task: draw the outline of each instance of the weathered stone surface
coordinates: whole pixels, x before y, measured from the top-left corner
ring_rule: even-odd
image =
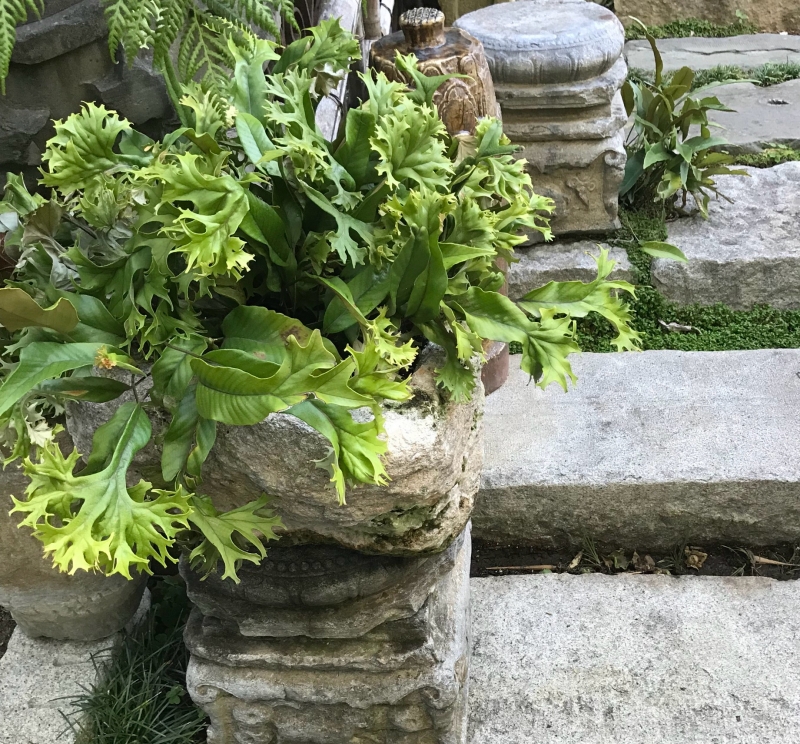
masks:
[[[106,37],[108,32],[101,0],[78,0],[61,11],[54,14],[45,15],[41,20],[35,20],[19,27],[12,57],[13,62],[27,65],[36,64],[49,60]]]
[[[516,109],[531,111],[539,109],[561,109],[560,116],[575,115],[569,109],[590,109],[606,106],[615,98],[627,76],[628,69],[624,59],[620,58],[609,70],[598,77],[586,80],[561,83],[534,85],[506,84],[495,84],[496,96],[506,117],[513,116]],[[600,114],[605,115],[606,109],[602,108]]]
[[[737,20],[737,12],[744,13],[750,21],[762,31],[777,33],[785,31],[795,34],[800,33],[800,9],[795,0],[615,0],[615,12],[626,24],[631,23],[631,16],[639,19],[649,25],[658,25],[673,21],[695,18],[711,21],[721,25],[731,24]]]
[[[467,523],[478,486],[482,459],[482,388],[479,383],[470,403],[455,404],[435,385],[434,368],[443,362],[442,351],[431,345],[421,352],[424,360],[411,379],[415,397],[407,403],[385,408],[385,418],[388,446],[386,465],[390,480],[387,486],[358,486],[347,493],[347,505],[339,505],[326,470],[317,467],[316,461],[326,459],[330,445],[321,435],[293,416],[275,413],[256,426],[219,426],[215,445],[204,467],[203,487],[221,510],[229,510],[257,498],[263,493],[274,495],[271,504],[284,521],[286,535],[299,542],[320,540],[371,553],[412,555],[421,551],[438,552],[460,533]],[[89,452],[94,429],[109,419],[118,403],[75,406],[68,411],[67,426],[81,452]],[[159,454],[151,445],[134,461],[141,473],[151,479],[159,474]],[[163,428],[163,421],[153,420],[156,433]]]
[[[128,623],[139,606],[145,587],[144,576],[130,582],[119,575],[111,578],[83,571],[71,575],[63,574],[53,568],[50,560],[44,557],[41,543],[32,536],[29,529],[20,529],[16,526],[21,515],[8,513],[13,505],[9,495],[21,498],[29,481],[16,466],[10,465],[0,475],[0,604],[9,610],[20,628],[29,635],[60,639],[91,640],[110,636]]]
[[[194,701],[210,715],[209,743],[234,744],[241,742],[301,742],[305,744],[346,744],[379,741],[389,744],[464,744],[466,733],[466,702],[469,659],[469,534],[459,541],[454,567],[440,578],[424,605],[410,619],[416,621],[410,633],[408,620],[388,622],[359,637],[321,641],[311,638],[239,638],[223,625],[193,616],[185,636],[192,655],[187,674],[187,686]]]
[[[616,354],[582,354],[572,363],[580,383],[566,395],[556,385],[542,392],[519,369],[518,357],[512,357],[512,372],[506,385],[487,399],[485,465],[473,520],[476,537],[558,549],[578,547],[584,534],[611,548],[669,549],[676,544],[772,545],[800,539],[800,462],[795,454],[800,436],[800,378],[800,350],[762,350],[712,353],[662,351]]]
[[[470,686],[470,744],[662,744],[693,743],[758,744],[795,742],[800,725],[800,672],[796,660],[800,621],[800,593],[796,583],[749,577],[581,576],[561,575],[473,579],[473,631],[475,638]]]
[[[622,99],[621,94],[617,93],[611,103],[585,109],[568,109],[564,108],[544,109],[505,109],[503,115],[503,131],[512,141],[529,143],[536,142],[547,142],[555,140],[572,141],[588,141],[612,138],[624,129],[628,119]]]
[[[536,192],[554,200],[556,209],[551,219],[551,226],[555,235],[587,235],[607,233],[619,227],[618,214],[618,193],[624,177],[626,158],[624,134],[621,130],[616,136],[602,140],[575,141],[521,142],[520,156],[528,160],[528,168]]]
[[[668,240],[683,250],[689,260],[686,264],[662,259],[653,260],[653,284],[668,298],[684,304],[695,303],[705,304],[724,303],[735,308],[748,308],[758,304],[769,304],[778,308],[800,308],[800,163],[790,162],[768,169],[746,168],[751,177],[723,176],[716,179],[720,192],[733,202],[721,199],[712,202],[708,221],[699,216],[677,220],[668,224]]]
[[[493,78],[497,83],[529,85],[567,83],[598,77],[610,69],[622,55],[625,32],[614,14],[601,6],[581,0],[521,0],[513,3],[502,3],[475,11],[459,18],[454,25],[471,34],[483,43]]]
[[[76,723],[78,711],[73,704],[73,699],[97,682],[102,672],[102,663],[109,658],[121,639],[120,634],[92,641],[63,641],[28,637],[18,626],[10,639],[6,653],[0,660],[0,744],[71,744],[76,740],[64,715]],[[144,617],[149,607],[149,594],[146,594],[135,617],[130,622],[130,628]]]
[[[657,43],[666,70],[675,70],[687,66],[696,71],[714,68],[721,65],[752,69],[768,63],[800,63],[800,37],[777,34],[754,34],[727,38],[714,38],[694,37],[667,39],[659,39]],[[625,43],[625,55],[629,68],[652,70],[654,66],[653,53],[647,40],[636,40]]]
[[[508,273],[509,295],[512,299],[518,299],[533,289],[541,287],[551,281],[577,281],[590,282],[597,278],[597,265],[592,257],[600,254],[601,249],[609,249],[609,257],[618,263],[610,278],[634,282],[632,267],[624,250],[592,241],[586,240],[574,242],[558,241],[552,243],[540,244],[515,250],[520,261],[511,265]]]
[[[556,235],[601,234],[618,227],[618,194],[624,175],[626,157],[623,132],[627,119],[619,92],[627,69],[621,55],[624,42],[623,28],[610,10],[584,0],[525,0],[521,2],[503,3],[462,16],[455,24],[482,41],[492,72],[507,136],[522,148],[521,156],[527,158],[535,190],[557,202],[552,227]]]
[[[45,126],[49,119],[49,108],[18,108],[4,105],[0,111],[0,162],[8,162],[13,161],[28,164],[28,152],[32,140]]]
[[[714,92],[721,102],[734,111],[730,112],[712,112],[711,121],[722,126],[715,131],[729,142],[723,149],[730,152],[757,153],[766,147],[780,145],[800,149],[800,132],[797,124],[800,113],[800,80],[793,80],[774,86],[760,87],[750,83],[737,83],[716,88]]]
[[[206,617],[215,617],[245,636],[336,638],[358,637],[386,623],[410,617],[418,612],[441,577],[452,570],[463,543],[463,534],[444,552],[433,556],[410,558],[365,555],[354,551],[328,546],[304,546],[271,549],[268,559],[259,566],[243,566],[239,572],[243,582],[238,585],[213,574],[204,581],[183,562],[181,568],[192,601]]]

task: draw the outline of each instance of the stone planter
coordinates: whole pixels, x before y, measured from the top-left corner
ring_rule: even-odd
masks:
[[[119,575],[111,578],[81,571],[71,576],[58,572],[43,554],[41,543],[31,536],[30,530],[17,528],[18,514],[9,515],[11,493],[19,498],[27,485],[27,477],[13,465],[0,472],[0,556],[0,605],[9,610],[19,627],[30,637],[42,636],[62,640],[93,640],[110,636],[125,626],[134,615],[140,603],[146,582],[143,576],[130,582]]]

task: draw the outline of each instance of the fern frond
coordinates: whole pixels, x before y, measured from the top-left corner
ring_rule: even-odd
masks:
[[[29,14],[39,19],[44,10],[43,0],[0,0],[0,93],[5,94],[5,81],[8,74],[9,66],[13,49],[16,39],[16,27],[28,20]]]
[[[248,30],[224,19],[196,11],[191,14],[180,42],[178,53],[178,75],[181,83],[186,84],[192,81],[200,81],[205,87],[214,86],[221,90],[227,88],[231,69],[234,64],[225,36],[244,38],[248,35],[252,36]]]
[[[109,48],[112,58],[115,58],[119,47],[122,47],[129,64],[133,62],[140,49],[151,45],[153,41],[153,29],[156,19],[162,11],[162,5],[169,5],[170,0],[103,0],[105,5],[105,16],[109,31]]]
[[[154,58],[160,66],[168,60],[171,48],[178,39],[186,26],[190,12],[194,6],[194,0],[168,0],[160,4],[159,11],[155,19],[155,24],[153,36],[153,50]]]

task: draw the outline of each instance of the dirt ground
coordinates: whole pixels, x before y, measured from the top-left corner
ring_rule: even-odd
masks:
[[[0,608],[0,658],[4,655],[9,640],[15,626],[15,624],[10,614],[6,612],[3,608]]]

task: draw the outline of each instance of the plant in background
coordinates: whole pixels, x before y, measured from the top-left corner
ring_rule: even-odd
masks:
[[[232,74],[211,77],[204,88],[187,84],[181,99],[192,123],[154,142],[113,112],[91,104],[59,123],[46,151],[42,184],[52,190],[52,199],[31,195],[11,175],[0,217],[8,227],[4,251],[16,262],[13,275],[0,292],[0,321],[7,331],[0,411],[13,459],[22,457],[31,484],[14,505],[60,570],[94,569],[124,575],[172,560],[178,536],[187,535],[192,563],[208,572],[222,562],[225,577],[235,578],[239,561],[259,561],[280,520],[266,511],[267,497],[220,515],[202,492],[202,468],[220,425],[253,426],[275,411],[298,417],[328,440],[332,496],[343,502],[348,485],[387,482],[382,406],[409,399],[408,376],[423,345],[435,342],[447,356],[435,375],[440,388],[458,401],[472,396],[486,339],[520,343],[523,369],[543,387],[575,380],[567,357],[576,350],[574,318],[598,311],[616,328],[618,349],[634,349],[639,342],[620,292],[633,291],[628,283],[608,280],[613,264],[602,251],[595,282],[550,283],[516,303],[497,292],[505,280],[498,259],[511,260],[525,228],[547,236],[550,201],[538,196],[496,119],[481,120],[475,136],[449,137],[432,104],[435,82],[418,72],[413,55],[399,61],[416,84],[412,90],[379,74],[362,76],[369,98],[349,111],[337,141],[326,141],[315,124],[315,107],[357,57],[360,44],[331,20],[277,54],[275,45],[245,33],[228,36]],[[119,403],[112,418],[97,431],[83,469],[77,452],[62,454],[44,415],[74,401]],[[161,450],[162,483],[128,485],[126,476],[134,456],[152,441],[151,416],[168,422],[156,441]]]
[[[142,49],[152,49],[154,63],[164,76],[168,91],[182,120],[188,115],[179,104],[183,85],[198,81],[206,88],[221,81],[234,62],[228,42],[231,38],[241,42],[256,30],[277,38],[279,31],[276,19],[279,15],[286,23],[295,24],[292,0],[102,0],[109,29],[109,47],[113,58],[121,47],[130,63]],[[17,26],[31,19],[40,18],[45,9],[44,0],[0,0],[0,93],[5,93],[5,83],[15,42]]]
[[[620,195],[631,207],[659,200],[671,205],[678,194],[685,208],[690,194],[703,215],[707,216],[711,193],[719,195],[714,178],[718,175],[747,174],[729,167],[735,160],[730,154],[714,150],[727,142],[722,137],[712,137],[709,111],[731,111],[714,96],[696,98],[689,95],[695,76],[691,68],[685,67],[676,72],[667,83],[663,74],[663,62],[654,38],[642,24],[655,58],[655,82],[628,80],[623,88],[623,97],[628,115],[633,117],[633,125],[627,142],[628,160]]]

